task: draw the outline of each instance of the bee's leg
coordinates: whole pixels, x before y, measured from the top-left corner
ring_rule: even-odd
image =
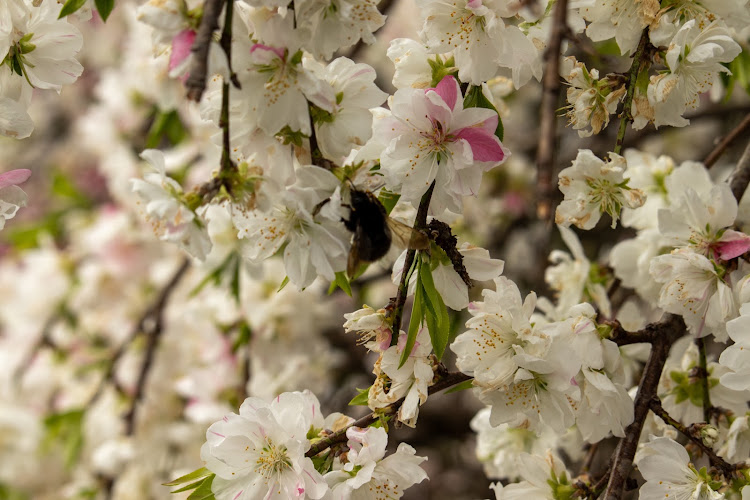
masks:
[[[325,206],[330,200],[330,198],[327,198],[320,202],[313,208],[312,215],[314,217],[317,215],[324,205]]]

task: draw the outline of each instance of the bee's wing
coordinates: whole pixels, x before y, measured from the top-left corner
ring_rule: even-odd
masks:
[[[352,243],[348,256],[347,265],[347,275],[351,278],[353,278],[360,265],[359,246],[356,241]]]
[[[400,247],[415,250],[423,250],[428,248],[430,243],[428,237],[423,233],[409,226],[389,217],[387,223],[392,235],[392,241]]]

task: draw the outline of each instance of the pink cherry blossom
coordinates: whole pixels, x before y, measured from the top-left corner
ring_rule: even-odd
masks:
[[[0,188],[2,188],[13,185],[17,185],[22,183],[26,181],[31,175],[31,171],[27,169],[14,169],[16,170],[11,170],[0,175]]]
[[[436,87],[424,90],[416,89],[400,89],[390,100],[391,114],[382,117],[374,126],[374,135],[385,147],[380,160],[390,188],[400,191],[403,199],[416,205],[434,180],[435,184],[431,206],[432,213],[441,214],[446,208],[456,211],[461,210],[463,196],[476,195],[480,186],[482,174],[503,162],[509,154],[494,133],[498,123],[498,116],[494,110],[481,108],[463,108],[463,100],[458,83],[453,76],[446,76]]]

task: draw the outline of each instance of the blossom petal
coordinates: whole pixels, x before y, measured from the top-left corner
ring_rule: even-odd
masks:
[[[466,140],[471,147],[475,161],[492,162],[500,162],[504,160],[506,154],[499,140],[496,136],[488,134],[485,130],[476,128],[465,128],[456,133],[457,138]]]

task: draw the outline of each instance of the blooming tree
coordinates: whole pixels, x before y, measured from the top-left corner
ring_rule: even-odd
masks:
[[[747,0],[425,0],[378,3],[368,0],[6,0],[0,3],[0,132],[4,173],[0,173],[0,283],[0,498],[366,499],[425,498],[619,498],[635,487],[640,498],[750,499],[750,336],[750,205],[742,199],[750,180],[750,143],[742,156],[735,154],[750,132],[750,5]]]

